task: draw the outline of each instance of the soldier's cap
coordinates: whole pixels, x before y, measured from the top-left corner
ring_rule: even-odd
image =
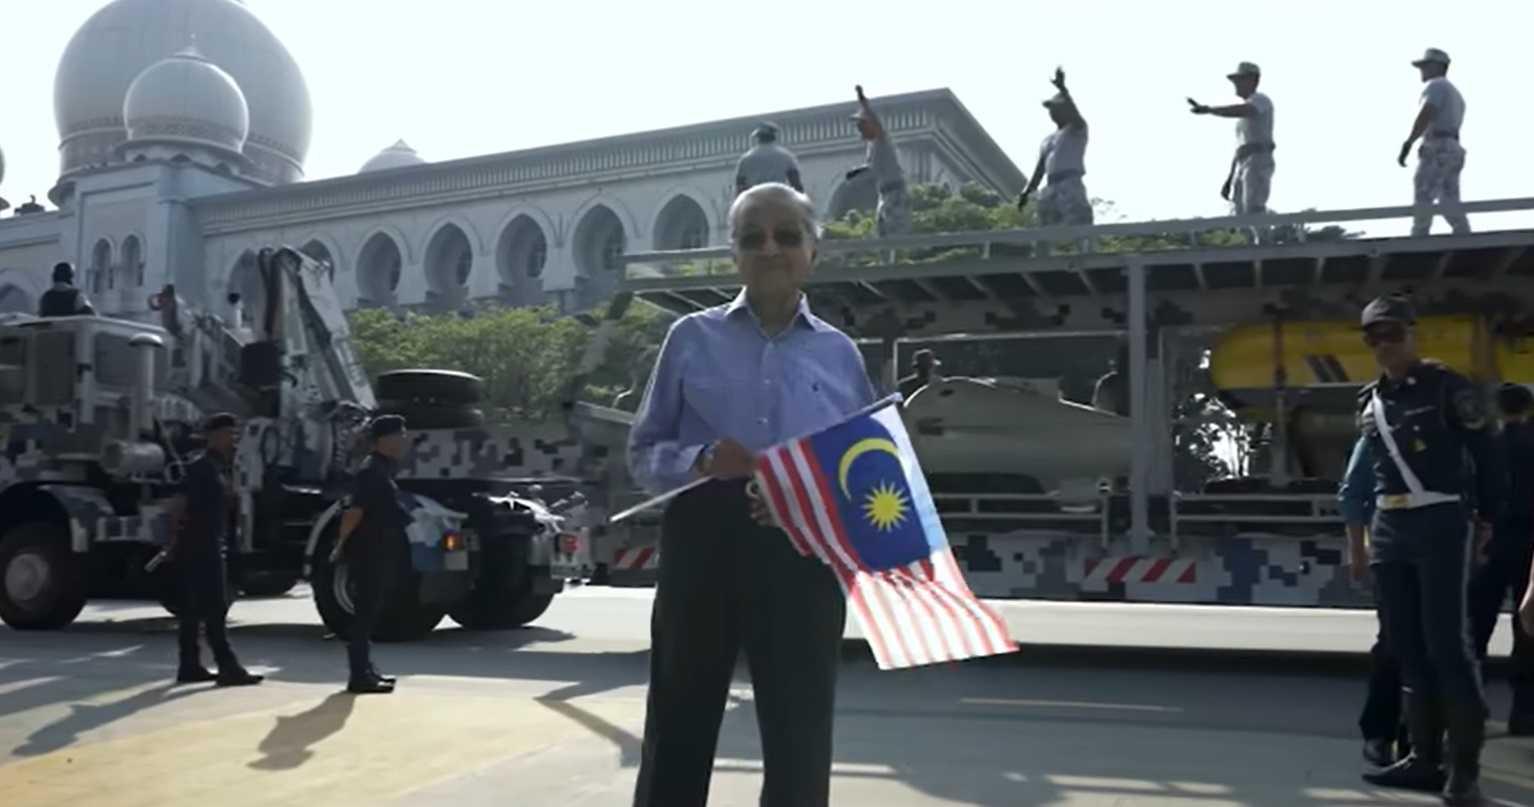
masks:
[[[1415,324],[1415,312],[1411,305],[1405,298],[1398,295],[1387,295],[1375,298],[1363,309],[1360,328],[1366,329],[1375,324],[1394,322],[1407,326]]]
[[[1068,97],[1063,93],[1058,93],[1046,99],[1042,102],[1042,106],[1049,108],[1064,106],[1068,104]]]
[[[912,362],[913,366],[920,364],[921,360],[925,358],[932,360],[934,364],[940,363],[932,349],[921,349],[912,354]]]
[[[53,282],[71,282],[74,277],[74,268],[69,262],[66,261],[55,264],[52,271],[52,278]]]
[[[1450,58],[1446,52],[1437,48],[1427,48],[1421,58],[1412,62],[1412,65],[1419,68],[1427,64],[1434,63],[1441,64],[1447,67],[1450,63]]]
[[[1521,415],[1527,413],[1531,407],[1534,407],[1534,393],[1526,386],[1515,383],[1508,382],[1501,384],[1497,391],[1497,398],[1498,406],[1504,414],[1513,415]]]
[[[1261,70],[1257,64],[1243,61],[1239,63],[1235,71],[1227,75],[1227,78],[1233,80],[1243,77],[1261,77]]]
[[[382,415],[373,419],[369,428],[370,435],[376,439],[404,432],[406,424],[404,417],[397,415]]]
[[[762,122],[752,131],[752,137],[757,140],[765,142],[777,139],[779,131],[778,127],[773,123],[769,122]]]
[[[203,432],[209,433],[228,428],[237,428],[239,423],[237,416],[231,413],[225,412],[219,412],[207,417],[203,425]]]

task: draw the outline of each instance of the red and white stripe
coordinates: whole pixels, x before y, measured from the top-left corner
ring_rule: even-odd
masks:
[[[652,545],[648,546],[617,549],[609,569],[616,570],[648,570],[658,568],[660,557],[659,547]]]
[[[1010,652],[1017,650],[1000,616],[979,601],[965,583],[948,548],[904,567],[886,570],[871,570],[857,555],[837,516],[831,487],[818,463],[812,458],[804,438],[762,452],[756,473],[770,510],[801,555],[814,556],[833,569],[881,669],[900,668]]]
[[[1109,584],[1125,584],[1129,583],[1192,584],[1197,582],[1197,559],[1150,558],[1138,556],[1112,556],[1103,558],[1088,559],[1084,562],[1082,587],[1095,585],[1099,587]]]

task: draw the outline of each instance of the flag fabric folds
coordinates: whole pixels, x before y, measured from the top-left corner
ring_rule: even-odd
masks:
[[[880,669],[894,669],[1013,652],[1018,649],[1000,616],[971,593],[955,561],[913,448],[892,398],[819,432],[774,446],[758,454],[754,480],[771,513],[800,554],[818,558],[835,572],[854,616],[868,640]]]

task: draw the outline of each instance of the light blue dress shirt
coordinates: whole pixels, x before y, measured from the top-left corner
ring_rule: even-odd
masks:
[[[1372,454],[1367,438],[1360,436],[1356,442],[1338,493],[1339,507],[1347,524],[1369,524],[1375,507],[1375,479]]]
[[[669,330],[630,433],[628,448],[630,473],[641,486],[657,495],[695,479],[694,463],[705,445],[731,437],[753,452],[829,427],[876,400],[861,354],[849,336],[812,314],[803,295],[793,321],[774,338],[765,333],[742,291],[733,302],[681,317]]]

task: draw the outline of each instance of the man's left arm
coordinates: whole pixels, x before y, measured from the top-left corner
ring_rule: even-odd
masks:
[[[1451,421],[1461,436],[1474,464],[1476,499],[1476,517],[1478,528],[1484,533],[1497,519],[1506,497],[1506,464],[1502,446],[1494,432],[1494,423],[1488,413],[1481,393],[1465,377],[1454,374],[1449,377],[1447,393]]]

